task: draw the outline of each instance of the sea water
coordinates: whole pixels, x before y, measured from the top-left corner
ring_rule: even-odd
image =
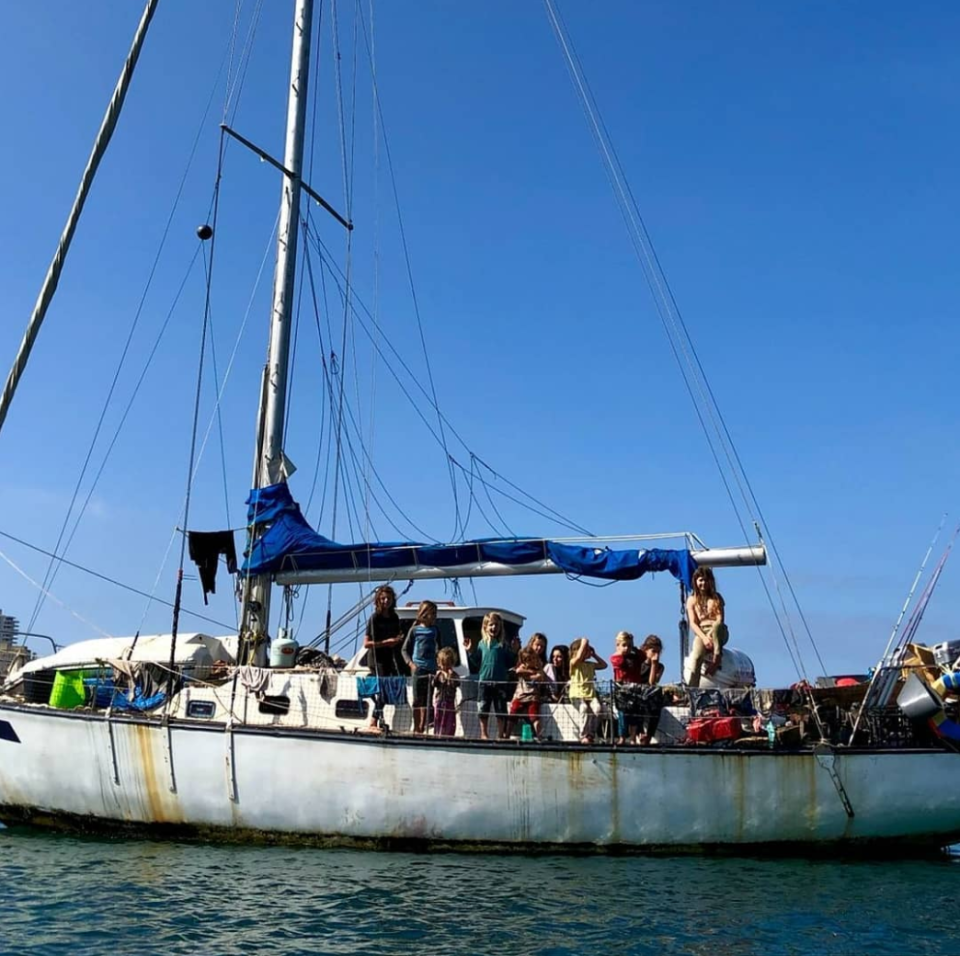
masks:
[[[70,956],[286,954],[415,954],[419,956],[541,954],[564,956],[623,954],[804,954],[960,954],[960,936],[955,912],[960,889],[960,859],[884,862],[697,857],[587,857],[456,854],[421,855],[258,846],[227,846],[83,838],[8,828],[0,832],[0,955]]]

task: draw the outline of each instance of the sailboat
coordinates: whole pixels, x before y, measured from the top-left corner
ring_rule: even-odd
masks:
[[[261,840],[382,847],[589,850],[812,848],[940,848],[960,836],[960,759],[944,738],[916,733],[887,693],[860,737],[845,736],[851,701],[839,690],[793,689],[785,705],[810,713],[813,730],[782,740],[771,712],[760,735],[697,746],[687,733],[698,696],[683,686],[650,745],[619,747],[609,726],[596,741],[580,742],[570,701],[544,703],[540,738],[479,739],[476,688],[471,688],[466,640],[494,612],[515,637],[525,616],[509,608],[453,603],[438,608],[439,627],[461,674],[456,735],[411,734],[409,681],[377,677],[362,650],[343,663],[324,655],[294,667],[296,646],[284,629],[271,632],[272,589],[325,585],[557,574],[603,581],[634,580],[653,571],[672,575],[685,595],[696,569],[756,566],[767,560],[763,544],[711,549],[690,534],[682,548],[662,549],[657,538],[620,550],[601,539],[500,538],[436,544],[413,541],[339,544],[311,529],[294,498],[284,432],[300,204],[306,185],[302,165],[313,2],[296,0],[285,156],[272,162],[284,177],[267,363],[257,417],[254,486],[247,503],[248,544],[240,574],[243,611],[238,635],[180,632],[81,642],[29,663],[8,677],[0,697],[0,821],[228,840]],[[715,709],[764,694],[740,687],[734,696],[711,687]],[[375,734],[364,732],[376,696],[382,697]],[[412,623],[417,608],[400,607],[401,620]],[[726,717],[744,725],[758,718]]]

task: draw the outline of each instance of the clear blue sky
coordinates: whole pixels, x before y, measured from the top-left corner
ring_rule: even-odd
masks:
[[[960,160],[960,10],[952,3],[568,3],[560,5],[679,304],[829,671],[865,670],[878,656],[942,512],[957,517],[957,222]],[[420,309],[442,409],[474,451],[507,477],[598,534],[693,529],[713,546],[739,544],[741,535],[697,425],[540,2],[465,4],[425,1],[376,6],[377,73]],[[110,154],[104,162],[46,326],[0,440],[0,530],[52,548],[210,95],[213,101],[108,420],[112,432],[195,249],[194,227],[209,215],[232,5],[168,0],[161,5]],[[0,153],[0,355],[7,374],[141,10],[133,1],[51,2],[41,9],[7,3],[0,14],[0,83],[6,92]],[[195,268],[67,557],[150,591],[177,520],[185,482],[203,280]],[[279,182],[271,169],[232,147],[225,170],[213,297],[217,361],[223,373],[250,299],[254,302],[225,395],[223,425],[230,511],[227,519],[216,428],[200,465],[192,527],[239,526],[249,477],[258,370],[264,356],[272,250],[262,284],[254,281],[273,226]],[[378,305],[385,332],[419,376],[425,375],[382,146],[376,175],[369,73],[361,42],[356,97],[354,276],[361,299]],[[406,513],[432,536],[447,540],[455,523],[444,461],[359,333],[350,381],[379,473]],[[599,590],[553,578],[479,582],[478,600],[519,610],[554,642],[589,633],[604,652],[620,627],[673,639],[679,610],[673,580],[661,577]],[[292,2],[265,4],[234,124],[244,135],[280,155]],[[752,654],[763,684],[796,679],[754,570],[721,573],[733,644]],[[313,480],[321,403],[312,312],[304,314],[288,452],[300,467],[292,491],[305,503]],[[114,635],[139,628],[145,601],[65,568],[52,591],[75,614]],[[344,209],[329,29],[324,31],[312,183]],[[929,644],[958,636],[949,603],[960,571],[953,565],[920,633]],[[27,623],[36,600],[32,585],[0,561],[0,607]],[[92,627],[49,600],[34,627],[64,642],[97,635]],[[340,5],[341,55],[349,126],[353,62],[353,6]],[[0,550],[34,578],[43,578],[46,560],[2,538]],[[504,517],[518,534],[561,533],[538,517],[507,508]],[[310,597],[302,637],[319,630],[326,592]],[[331,221],[321,220],[325,242],[343,264],[344,236]],[[229,595],[219,594],[208,612],[220,621],[234,619]],[[158,595],[172,597],[176,552],[161,573]],[[169,612],[153,606],[143,629],[169,630]],[[415,587],[410,597],[445,596],[439,583]],[[190,580],[185,602],[202,611],[198,584]],[[397,535],[377,514],[375,530],[386,539]],[[475,514],[470,534],[493,533]],[[204,394],[203,429],[212,410],[210,388]],[[372,267],[379,234],[379,293]],[[803,641],[810,676],[820,670]]]

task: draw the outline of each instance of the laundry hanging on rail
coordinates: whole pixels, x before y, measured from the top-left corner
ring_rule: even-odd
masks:
[[[232,574],[237,572],[237,559],[233,531],[208,532],[188,531],[189,557],[197,565],[204,596],[204,603],[208,604],[207,595],[215,592],[216,576],[220,555],[225,555],[228,572]]]

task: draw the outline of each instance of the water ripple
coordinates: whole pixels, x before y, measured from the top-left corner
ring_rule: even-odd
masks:
[[[643,956],[647,954],[829,956],[855,952],[932,954],[960,952],[960,936],[949,908],[923,910],[955,897],[960,881],[957,861],[883,863],[699,858],[531,857],[477,855],[416,855],[99,840],[8,830],[0,832],[0,956],[102,956],[107,952],[188,956],[339,954],[447,954],[541,956]]]

